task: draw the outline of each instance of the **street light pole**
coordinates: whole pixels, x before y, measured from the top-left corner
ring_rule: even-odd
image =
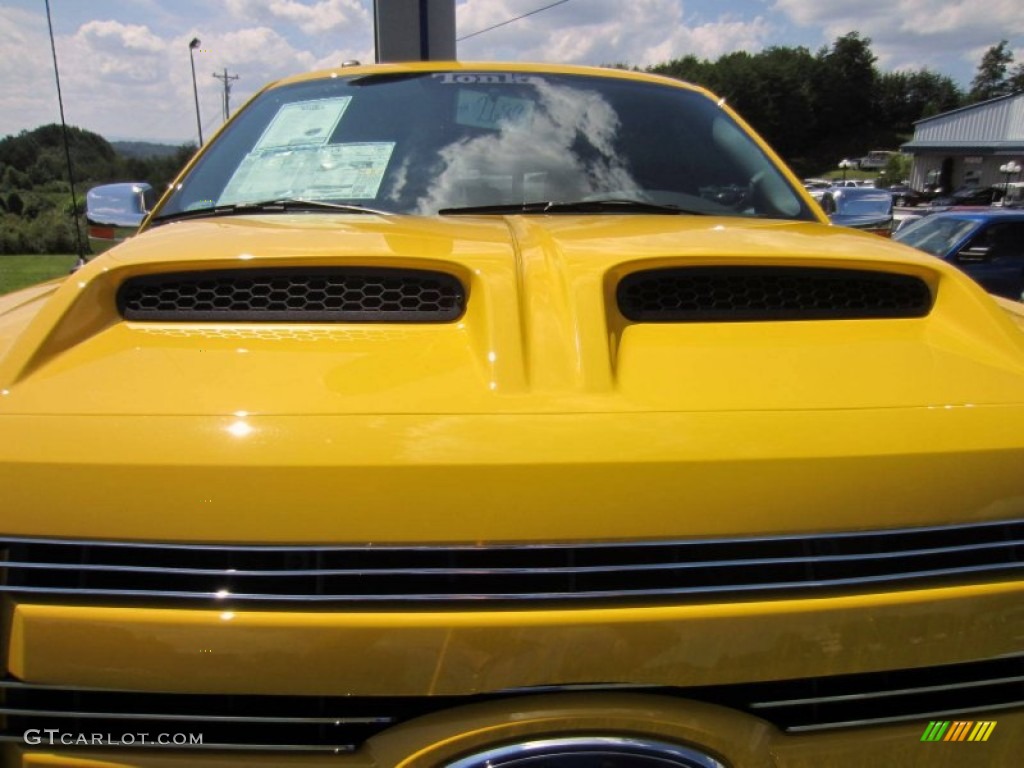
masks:
[[[852,163],[847,159],[843,159],[838,165],[841,170],[843,175],[842,178],[843,183],[845,183],[847,176],[847,170],[853,167],[853,163]]]
[[[202,147],[203,141],[197,86],[194,62],[194,51],[202,42],[197,38],[193,38],[189,44],[190,59],[195,106],[199,143],[199,147]]]
[[[999,167],[1000,172],[1005,173],[1005,182],[1007,186],[1007,191],[1009,188],[1010,176],[1021,173],[1021,166],[1017,163],[1011,160]]]

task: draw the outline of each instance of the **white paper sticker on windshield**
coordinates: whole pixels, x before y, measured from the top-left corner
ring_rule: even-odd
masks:
[[[321,200],[375,199],[394,148],[395,142],[377,142],[298,147],[293,149],[250,152],[236,170],[218,201],[217,205],[299,198]]]
[[[254,147],[253,151],[263,151],[308,145],[323,145],[329,140],[351,100],[350,96],[289,103],[281,107]]]
[[[303,196],[312,199],[371,199],[376,197],[395,145],[395,142],[367,142],[330,145],[323,147],[318,154],[318,170],[310,181]]]
[[[459,91],[458,96],[456,120],[459,124],[482,128],[498,129],[501,123],[525,123],[531,118],[533,111],[533,102],[527,99],[500,96],[495,98],[484,92],[465,89]]]
[[[249,202],[258,202],[297,197],[306,184],[306,180],[313,172],[319,148],[303,148],[292,150],[252,152],[247,155],[234,173],[217,202],[221,205]]]

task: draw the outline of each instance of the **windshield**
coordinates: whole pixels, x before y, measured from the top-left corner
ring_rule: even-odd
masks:
[[[892,209],[892,198],[887,192],[885,195],[877,195],[853,197],[841,196],[838,200],[838,213],[842,215],[887,215]]]
[[[815,220],[813,213],[754,141],[711,98],[686,89],[616,78],[531,73],[454,71],[323,78],[277,87],[261,94],[229,124],[159,211],[156,221],[188,212],[276,200],[312,200],[348,204],[397,213],[430,215],[465,207],[519,205],[538,202],[640,201],[697,213]]]
[[[979,225],[971,219],[943,218],[933,216],[918,220],[897,231],[893,236],[895,240],[937,256],[943,256]]]

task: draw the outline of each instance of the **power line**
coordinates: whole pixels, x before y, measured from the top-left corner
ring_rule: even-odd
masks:
[[[518,16],[500,23],[472,33],[456,39],[456,43],[512,23],[526,17],[533,15],[567,2],[570,0],[557,0],[557,1],[543,7]]]
[[[205,120],[203,126],[203,130],[209,135],[215,132],[217,128],[216,121],[216,116],[217,115],[213,114]]]

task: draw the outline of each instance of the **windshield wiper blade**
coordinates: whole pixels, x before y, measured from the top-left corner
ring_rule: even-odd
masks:
[[[196,218],[294,211],[334,211],[348,213],[394,215],[390,212],[354,204],[337,203],[321,200],[297,198],[284,198],[264,201],[235,203],[154,216],[153,223],[164,223],[169,221]]]
[[[542,213],[560,214],[565,213],[631,213],[676,215],[682,214],[697,215],[706,215],[701,211],[686,209],[673,205],[659,204],[640,200],[624,199],[597,199],[566,202],[549,201],[539,202],[498,204],[445,208],[438,211],[438,215],[509,214],[521,213],[525,214]]]
[[[544,213],[552,203],[546,202],[534,202],[530,203],[509,203],[456,207],[443,208],[438,210],[438,215],[481,214],[503,214],[526,213]]]

